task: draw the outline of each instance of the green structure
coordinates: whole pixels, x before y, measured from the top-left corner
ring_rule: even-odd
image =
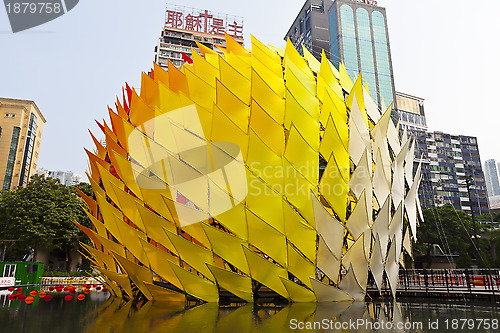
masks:
[[[36,262],[0,262],[0,272],[2,272],[2,278],[8,278],[15,277],[15,285],[40,284],[43,273],[44,264]]]

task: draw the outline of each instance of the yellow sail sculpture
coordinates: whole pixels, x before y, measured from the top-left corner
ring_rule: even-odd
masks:
[[[269,47],[252,37],[253,52],[243,48],[226,35],[228,48],[219,53],[202,47],[203,55],[193,52],[193,61],[178,68],[169,62],[168,72],[155,65],[149,75],[143,73],[140,94],[127,85],[122,100],[116,102],[116,111],[109,110],[110,120],[99,123],[104,141],[99,142],[92,134],[96,147],[93,153],[87,150],[93,197],[84,197],[94,229],[82,227],[95,247],[85,247],[105,281],[110,284],[117,297],[182,302],[189,298],[216,303],[223,297],[252,303],[267,294],[294,302],[363,300],[371,274],[378,289],[387,288],[395,295],[402,253],[411,251],[421,216],[417,193],[420,182],[420,170],[413,176],[414,145],[405,135],[402,143],[390,118],[391,108],[380,111],[364,88],[362,74],[352,83],[341,63],[339,72],[324,55],[319,63],[305,48],[302,57],[289,40],[284,50]]]

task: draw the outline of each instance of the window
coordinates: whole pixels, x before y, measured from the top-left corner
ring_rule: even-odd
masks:
[[[15,277],[16,265],[14,264],[7,264],[4,266],[3,277]]]
[[[11,142],[9,153],[7,161],[7,166],[4,179],[3,190],[9,190],[11,186],[12,174],[13,172],[14,164],[16,157],[16,152],[18,144],[19,139],[20,127],[14,127]]]

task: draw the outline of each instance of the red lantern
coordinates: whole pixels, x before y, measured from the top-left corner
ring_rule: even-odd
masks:
[[[85,295],[83,294],[80,294],[80,296],[79,294],[77,298],[80,302],[81,301],[85,299]]]
[[[76,290],[72,289],[70,289],[69,292],[71,294],[75,294]]]
[[[97,284],[93,284],[93,287],[96,288],[97,286]]]
[[[49,286],[49,291],[54,291],[55,289],[52,285],[50,288]]]
[[[48,302],[52,300],[52,296],[50,295],[46,295],[44,298],[45,301]]]
[[[21,292],[22,290],[21,286],[20,288],[19,286],[16,290],[17,292]]]
[[[46,292],[41,292],[38,294],[40,298],[43,298],[47,295]]]
[[[22,294],[18,294],[18,297],[17,297],[19,301],[24,302],[26,298],[26,295]]]
[[[98,291],[101,290],[101,286],[97,286],[95,289]]]
[[[30,296],[34,297],[35,296],[39,293],[37,292],[39,291],[33,290],[29,293],[30,295]]]
[[[86,294],[88,294],[90,291],[90,289],[86,288],[82,291]]]
[[[102,290],[102,292],[107,292],[107,288],[105,287],[103,287]]]
[[[71,301],[73,298],[73,296],[71,295],[67,295],[64,297],[65,301]]]
[[[25,302],[27,304],[32,304],[34,301],[34,297],[30,296],[28,297],[26,297]]]
[[[8,299],[11,301],[15,300],[16,298],[17,300],[17,295],[16,294],[12,294],[8,296]]]
[[[9,286],[8,291],[12,292],[16,289],[14,287],[10,287]]]

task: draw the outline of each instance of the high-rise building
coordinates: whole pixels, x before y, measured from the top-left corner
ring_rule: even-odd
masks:
[[[471,209],[478,215],[489,212],[488,200],[485,181],[481,163],[477,141],[475,137],[459,135],[453,135],[441,132],[431,132],[413,131],[413,135],[416,140],[415,156],[422,157],[422,184],[419,190],[419,197],[423,206],[431,207],[437,205],[451,204],[456,209],[471,213]],[[469,184],[466,183],[469,178]]]
[[[20,186],[25,186],[32,175],[36,173],[43,127],[46,121],[34,101],[5,98],[0,98],[0,185],[2,190],[12,190]]]
[[[329,0],[307,0],[288,31],[285,38],[289,38],[301,55],[302,53],[302,45],[320,61],[323,49],[330,57],[330,38],[328,14],[328,10],[333,1]]]
[[[301,53],[301,43],[319,60],[323,49],[337,69],[340,63],[344,64],[351,79],[355,80],[361,71],[373,99],[380,107],[384,105],[387,107],[394,102],[393,122],[397,120],[396,112],[397,104],[395,93],[389,38],[385,8],[377,6],[377,2],[372,0],[334,0],[307,0],[285,36],[290,40]]]
[[[489,197],[498,196],[500,195],[500,185],[496,161],[493,159],[491,159],[484,162],[484,171],[486,183],[488,194]]]
[[[213,12],[207,10],[195,9],[177,5],[167,4],[165,18],[165,25],[160,38],[158,44],[155,48],[155,62],[162,67],[166,69],[170,60],[176,67],[183,64],[187,58],[183,57],[183,52],[188,58],[192,57],[191,48],[199,52],[196,42],[200,43],[218,52],[217,47],[226,47],[225,33],[233,37],[239,44],[244,45],[243,34],[243,17],[235,16]]]
[[[332,62],[338,67],[339,61],[344,64],[351,79],[355,80],[361,70],[363,79],[367,83],[371,96],[380,106],[384,105],[388,106],[394,101],[394,109],[397,109],[397,102],[395,98],[395,90],[386,13],[385,8],[377,6],[376,1],[366,0],[353,1],[349,0],[336,0],[328,10],[330,38],[330,47]]]
[[[424,99],[422,98],[399,92],[396,92],[396,99],[398,107],[397,111],[399,123],[399,128],[402,133],[406,128],[408,132],[419,131],[424,131],[424,132],[428,130],[424,109]]]

